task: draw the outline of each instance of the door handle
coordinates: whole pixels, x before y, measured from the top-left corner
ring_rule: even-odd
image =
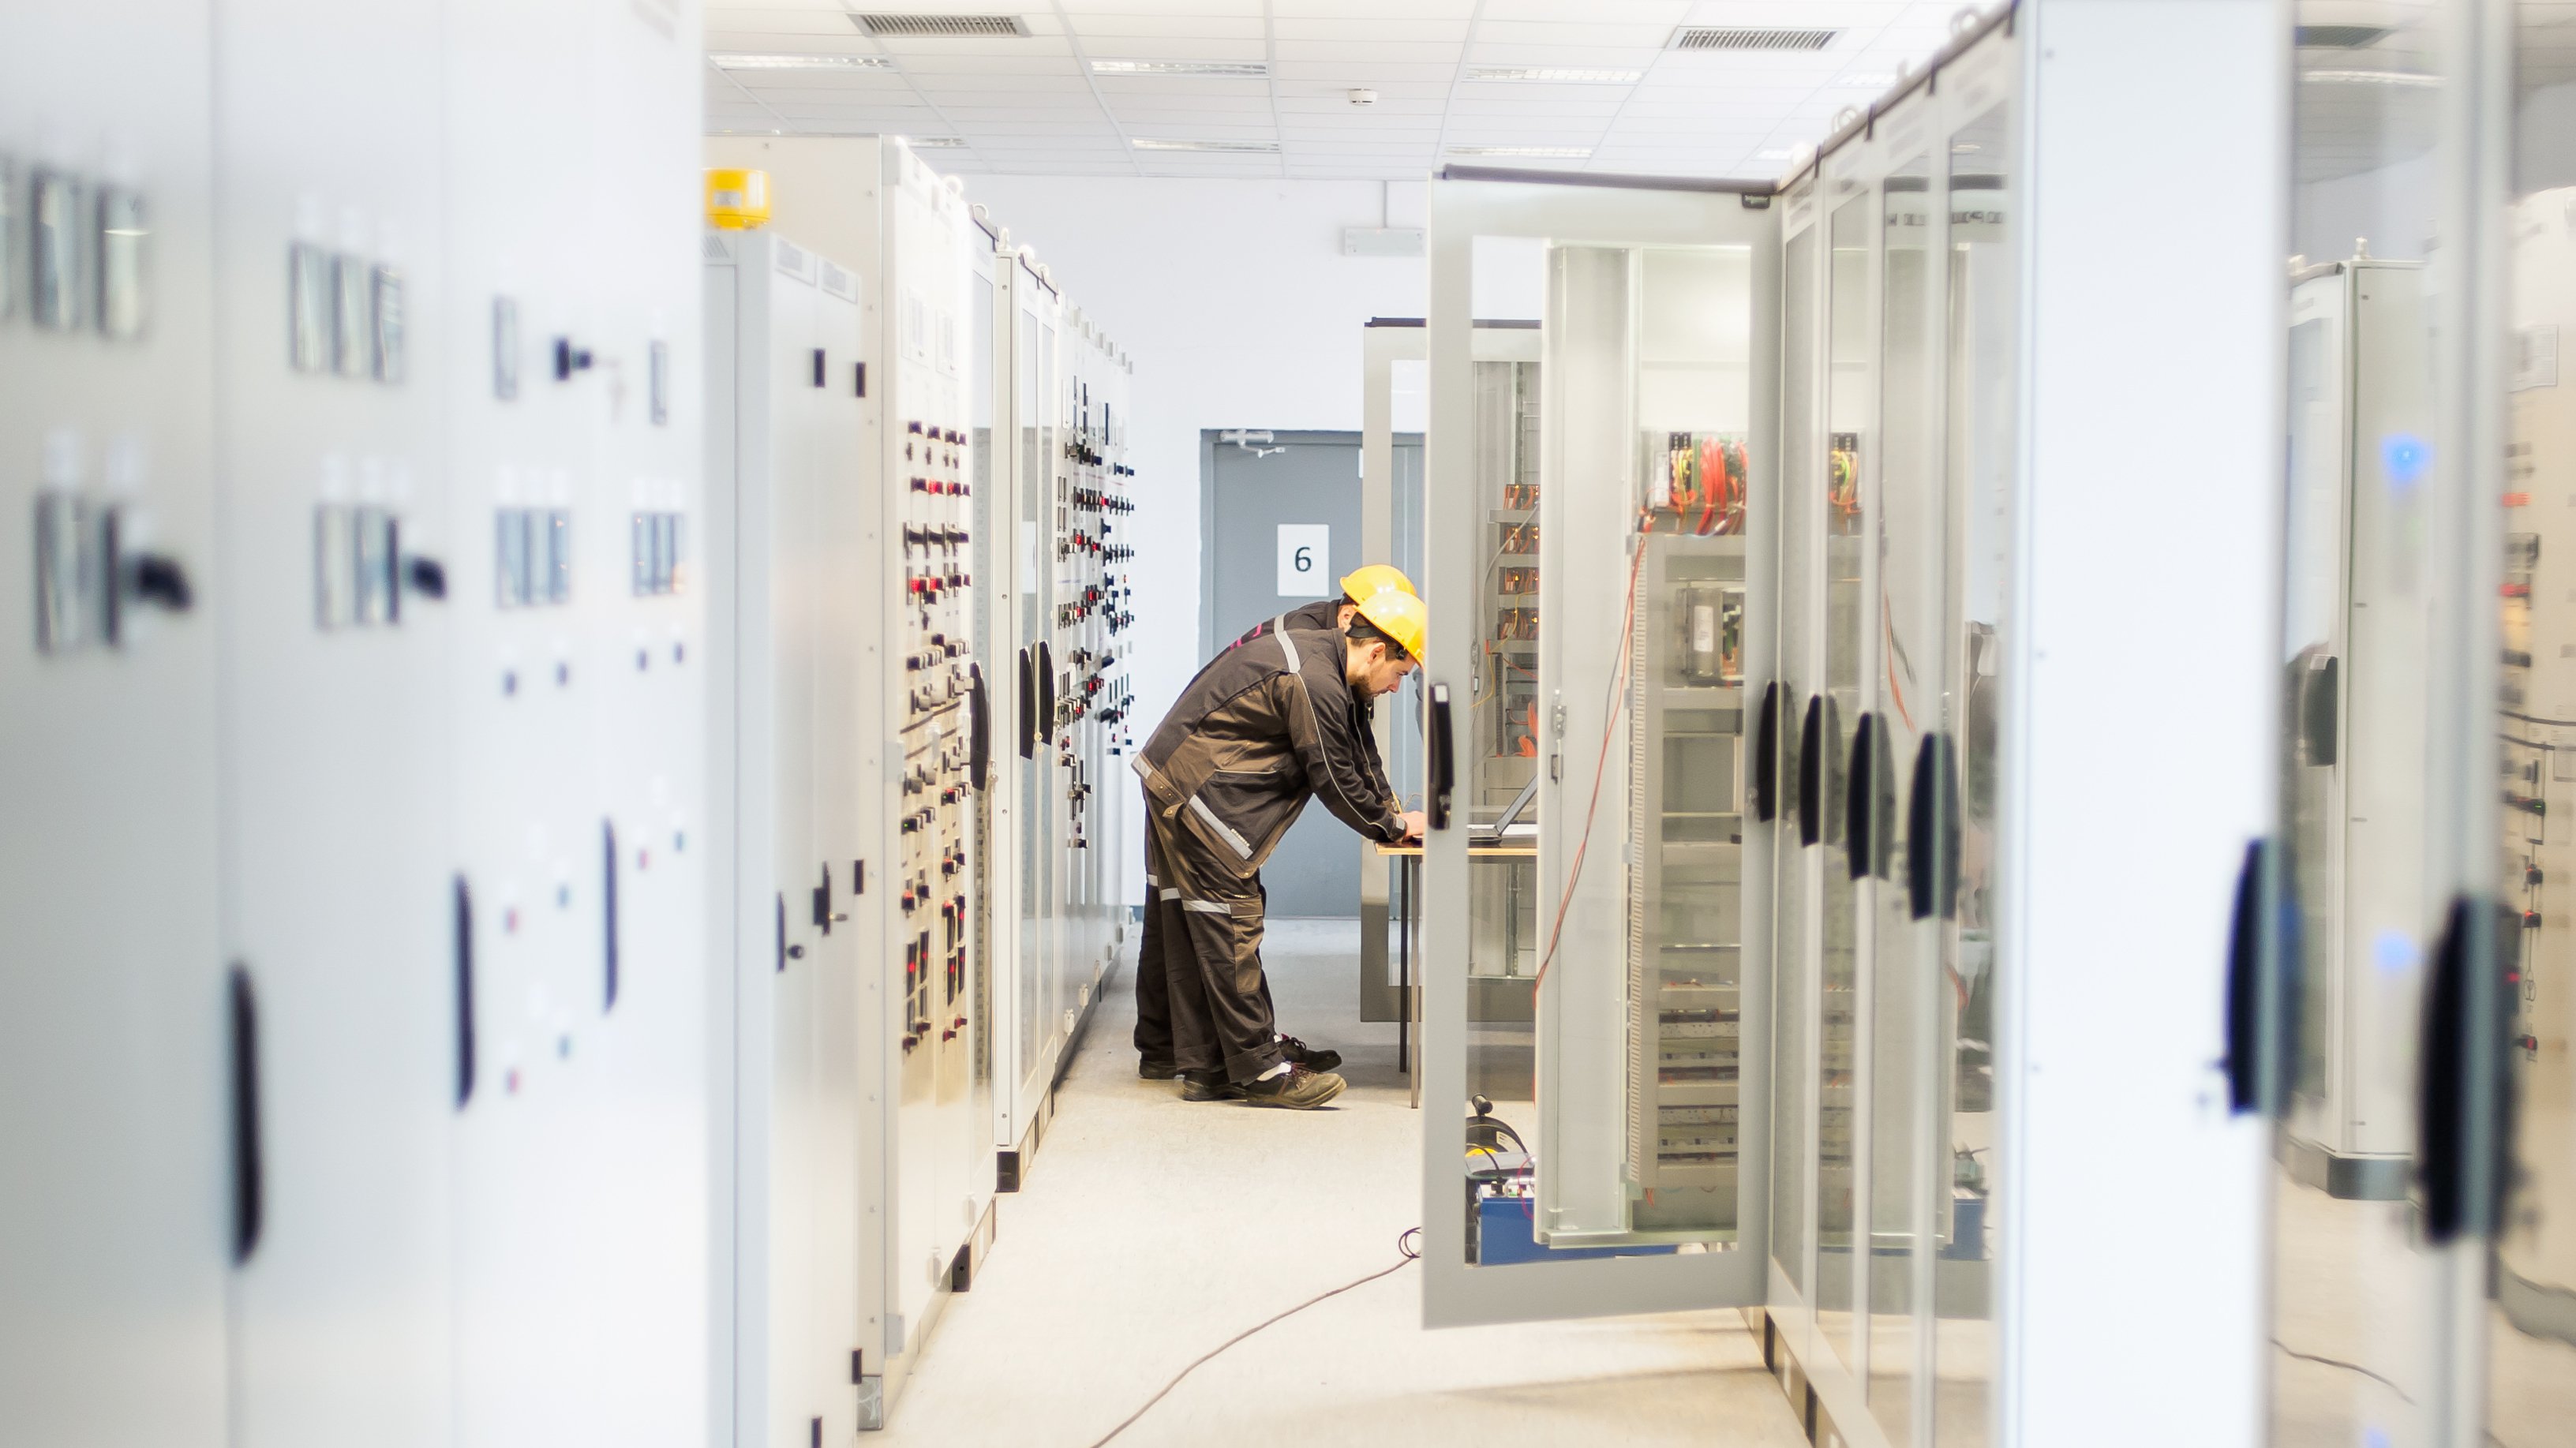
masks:
[[[979,663],[968,664],[969,684],[969,732],[970,736],[969,779],[973,788],[980,792],[986,788],[989,771],[990,749],[989,703],[986,682]]]
[[[2277,936],[2267,943],[2262,932],[2270,841],[2258,838],[2247,847],[2235,888],[2228,950],[2226,1017],[2230,1103],[2232,1112],[2275,1114],[2285,1105],[2285,1094],[2276,1088],[2287,1081],[2290,1056],[2275,1058],[2266,1048],[2267,1041],[2283,1047],[2295,1040],[2296,1005],[2285,995],[2270,1004],[2279,1013],[2276,1030],[2265,1030],[2266,1005],[2263,990],[2265,944],[2285,948],[2291,943]],[[2286,984],[2296,978],[2293,963],[2284,960],[2274,977]]]
[[[1448,828],[1454,785],[1455,759],[1450,689],[1447,684],[1433,684],[1429,690],[1428,765],[1429,790],[1427,824],[1434,831]]]
[[[2417,1090],[2419,1125],[2415,1170],[2421,1186],[2426,1238],[2437,1246],[2467,1235],[2493,1235],[2499,1230],[2514,1134],[2514,1096],[2507,1048],[2512,997],[2504,987],[2507,940],[2519,953],[2519,919],[2500,905],[2463,895],[2452,903],[2426,988],[2422,1015]],[[2471,1150],[2481,1138],[2474,1128],[2481,1113],[2488,1118],[2487,1142],[2492,1152],[2482,1171]]]
[[[1776,819],[1778,808],[1778,735],[1780,704],[1780,686],[1776,680],[1765,686],[1755,722],[1753,770],[1749,781],[1755,816],[1758,822],[1769,823]]]
[[[1019,687],[1017,703],[1018,734],[1017,753],[1024,759],[1033,757],[1034,748],[1035,692],[1035,674],[1031,651],[1025,647],[1018,650]]]
[[[1801,843],[1811,847],[1819,843],[1822,835],[1822,765],[1823,695],[1811,695],[1802,724],[1800,743],[1798,806]]]
[[[619,905],[619,882],[620,866],[617,839],[612,820],[602,820],[603,864],[603,1013],[613,1009],[618,999],[620,981],[621,935]]]
[[[456,1019],[455,1104],[460,1111],[472,1100],[477,1075],[473,911],[469,886],[463,874],[453,876],[451,896],[452,964]]]
[[[1883,749],[1880,720],[1874,713],[1863,713],[1854,733],[1846,794],[1844,827],[1850,879],[1857,880],[1878,874],[1879,852],[1884,843],[1876,829],[1877,781],[1882,772],[1879,756]]]
[[[1912,919],[1951,918],[1955,915],[1959,875],[1960,826],[1955,778],[1956,750],[1949,734],[1927,734],[1919,745],[1909,795],[1907,827],[1909,900]]]
[[[1052,741],[1054,733],[1057,707],[1054,672],[1050,645],[1042,640],[1037,646],[1036,663],[1039,680],[1039,700],[1038,727],[1043,738]]]
[[[260,1126],[260,1101],[255,994],[247,971],[237,963],[228,973],[228,1009],[230,1044],[233,1187],[233,1262],[237,1267],[247,1262],[256,1251],[264,1229],[264,1165]]]
[[[2337,763],[2340,703],[2340,661],[2336,656],[2328,655],[2310,662],[2303,673],[2297,702],[2306,764],[2330,767]]]

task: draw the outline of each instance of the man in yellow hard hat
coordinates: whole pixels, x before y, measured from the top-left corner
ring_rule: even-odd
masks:
[[[1136,987],[1137,1021],[1132,1040],[1139,1053],[1139,1074],[1146,1079],[1172,1079],[1180,1073],[1173,1059],[1173,1032],[1162,964],[1165,934],[1158,898],[1166,892],[1149,838],[1146,887]],[[1267,634],[1291,631],[1343,632],[1357,612],[1362,599],[1390,589],[1418,598],[1410,578],[1392,565],[1370,563],[1340,579],[1340,597],[1320,599],[1255,625],[1227,647],[1237,649]],[[1379,793],[1394,797],[1374,735],[1374,698],[1363,691],[1353,691],[1354,733],[1361,762]],[[1281,1036],[1288,1060],[1323,1072],[1335,1068],[1343,1059],[1337,1051],[1311,1048],[1295,1037]]]
[[[1278,1033],[1259,956],[1264,924],[1260,868],[1312,797],[1364,837],[1395,844],[1421,835],[1423,815],[1405,810],[1361,766],[1355,700],[1391,693],[1416,666],[1427,638],[1427,612],[1418,597],[1388,588],[1358,601],[1344,628],[1275,630],[1221,654],[1193,680],[1133,761],[1146,790],[1152,907],[1164,913],[1158,939],[1174,1053],[1186,1100],[1240,1099],[1255,1104],[1311,1110],[1341,1093],[1343,1078],[1295,1060]]]

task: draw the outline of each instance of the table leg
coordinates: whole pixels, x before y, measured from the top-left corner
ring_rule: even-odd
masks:
[[[1408,1062],[1406,1048],[1410,1026],[1417,1016],[1416,994],[1410,976],[1411,918],[1423,856],[1404,858],[1400,872],[1403,901],[1399,935],[1400,1067],[1407,1073],[1411,1107],[1419,1110],[1421,1103],[1419,1074],[1414,1062]]]

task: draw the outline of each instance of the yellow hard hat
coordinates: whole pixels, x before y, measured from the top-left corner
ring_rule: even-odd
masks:
[[[755,229],[766,225],[770,219],[769,177],[766,172],[754,169],[710,169],[705,172],[704,185],[705,206],[709,222],[718,229]]]
[[[1386,564],[1363,565],[1343,578],[1340,583],[1344,596],[1354,602],[1364,600],[1379,592],[1392,589],[1409,596],[1419,597],[1417,589],[1401,570]]]
[[[1409,656],[1418,661],[1423,659],[1427,636],[1428,613],[1426,604],[1408,590],[1385,588],[1360,598],[1357,604],[1357,613],[1390,638]]]

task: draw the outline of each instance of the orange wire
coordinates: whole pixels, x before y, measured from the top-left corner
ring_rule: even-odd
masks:
[[[1641,510],[1640,542],[1632,561],[1625,602],[1618,659],[1611,687],[1611,705],[1608,710],[1583,832],[1569,866],[1567,882],[1560,899],[1547,950],[1533,979],[1534,998],[1543,985],[1559,945],[1571,896],[1578,885],[1594,823],[1606,768],[1606,757],[1621,710],[1619,698],[1633,658],[1633,627],[1637,585],[1645,552],[1644,535],[1652,533],[1653,513]]]

